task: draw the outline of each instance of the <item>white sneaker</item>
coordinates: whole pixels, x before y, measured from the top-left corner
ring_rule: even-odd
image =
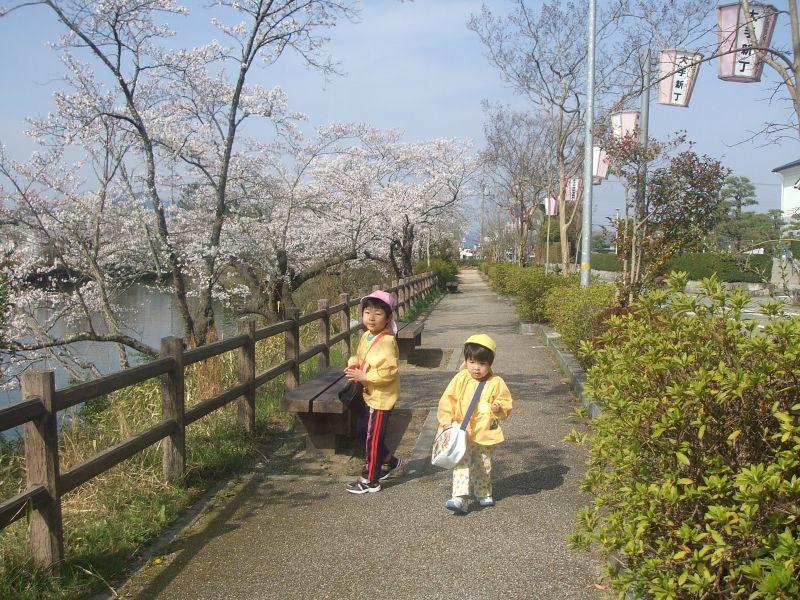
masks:
[[[495,502],[491,496],[486,496],[488,497],[478,497],[477,500],[480,506],[485,508],[487,507],[491,507],[495,505]]]
[[[454,497],[446,501],[445,507],[449,510],[459,513],[466,513],[466,503],[463,498],[459,497]]]

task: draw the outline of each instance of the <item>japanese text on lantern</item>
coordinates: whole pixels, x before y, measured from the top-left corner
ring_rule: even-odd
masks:
[[[689,102],[702,58],[701,54],[689,51],[674,49],[660,51],[659,66],[660,79],[659,88],[659,103],[674,106],[687,107]]]
[[[769,47],[777,13],[776,9],[771,5],[751,4],[748,12],[744,12],[744,7],[738,4],[733,4],[718,7],[718,35],[720,59],[719,68],[719,78],[727,81],[742,82],[759,82],[764,63],[757,56],[756,49]]]
[[[567,185],[566,194],[566,200],[570,202],[575,202],[580,198],[582,190],[582,178],[573,178],[568,181]]]

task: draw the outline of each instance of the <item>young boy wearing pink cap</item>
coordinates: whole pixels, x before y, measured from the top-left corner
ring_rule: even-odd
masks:
[[[362,418],[366,425],[365,465],[356,481],[347,485],[346,490],[354,495],[381,491],[380,481],[386,479],[391,473],[399,470],[402,465],[402,460],[392,455],[384,443],[390,415],[399,395],[398,348],[395,337],[397,328],[393,315],[396,304],[393,296],[386,291],[375,291],[361,299],[362,322],[366,328],[360,339],[355,356],[349,358],[345,376],[350,380],[360,382],[364,385],[363,393],[365,406]]]
[[[453,468],[452,498],[446,502],[446,509],[459,513],[466,512],[470,498],[474,496],[482,508],[494,506],[491,477],[493,448],[505,440],[499,422],[508,418],[512,408],[512,400],[509,389],[502,378],[492,372],[491,366],[495,358],[496,344],[486,333],[469,336],[464,345],[465,365],[452,379],[439,401],[438,410],[439,432],[456,422],[461,423],[468,411],[483,381],[483,386],[476,400],[476,405],[467,425],[467,447],[464,458]]]

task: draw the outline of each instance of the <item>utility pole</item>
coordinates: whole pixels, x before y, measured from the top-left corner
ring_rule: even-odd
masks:
[[[584,176],[583,195],[582,246],[580,270],[580,284],[583,288],[588,287],[591,281],[592,196],[593,180],[593,131],[594,109],[594,92],[596,29],[596,0],[589,0],[588,27],[587,72],[587,103],[585,119]]]

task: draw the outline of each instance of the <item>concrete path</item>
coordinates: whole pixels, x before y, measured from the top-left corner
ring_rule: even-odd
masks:
[[[318,478],[298,479],[255,477],[226,502],[206,527],[183,538],[177,545],[176,557],[132,597],[144,599],[358,599],[362,598],[421,599],[585,599],[601,597],[596,586],[601,563],[595,556],[571,551],[566,541],[578,509],[589,500],[577,490],[584,471],[584,452],[560,442],[575,424],[568,417],[576,402],[539,337],[519,334],[514,308],[497,297],[473,269],[461,272],[459,293],[445,296],[428,317],[422,339],[426,348],[454,349],[445,369],[405,368],[401,375],[401,407],[433,408],[460,361],[459,349],[468,335],[485,331],[497,341],[498,354],[494,369],[506,379],[514,398],[514,411],[504,427],[507,440],[496,452],[494,477],[495,507],[458,516],[443,509],[450,492],[450,472],[429,466],[428,454],[435,427],[433,415],[425,423],[406,475],[388,481],[380,493],[357,496],[346,493],[342,481]]]

